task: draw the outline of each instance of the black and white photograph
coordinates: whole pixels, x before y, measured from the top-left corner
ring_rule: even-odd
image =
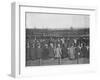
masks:
[[[29,1],[24,3],[22,2],[15,2],[11,3],[11,22],[8,17],[8,20],[12,23],[10,24],[11,28],[7,27],[8,28],[3,27],[1,27],[6,29],[2,29],[1,28],[3,37],[4,35],[3,33],[8,31],[7,28],[11,29],[11,42],[8,42],[12,44],[11,45],[11,55],[6,56],[4,57],[6,57],[10,56],[11,58],[10,63],[8,64],[8,62],[3,62],[5,65],[2,70],[8,69],[10,68],[6,66],[11,64],[11,72],[8,76],[18,79],[40,79],[51,79],[49,80],[55,79],[59,80],[64,79],[71,79],[75,80],[82,79],[82,80],[95,79],[99,77],[99,72],[98,74],[99,69],[99,65],[98,65],[100,60],[99,55],[99,41],[100,43],[99,36],[100,36],[98,32],[100,32],[99,30],[98,19],[98,11],[99,9],[87,4],[91,3],[96,4],[93,2],[87,2],[80,4],[79,2],[75,1],[71,4],[65,1],[61,1],[64,3],[62,5],[55,0],[55,2],[43,4],[40,2],[42,4],[33,3]],[[3,42],[1,41],[4,47],[3,51],[6,51],[6,54],[8,54],[8,51],[7,51]],[[9,40],[8,39],[6,35],[5,39],[1,39],[5,42]],[[2,60],[7,61],[9,60],[5,60],[3,59],[8,59],[3,57],[2,56]],[[1,54],[5,55],[4,52]],[[5,16],[8,15],[7,12]],[[4,16],[2,16],[4,18],[4,22],[5,20]],[[8,44],[8,47],[6,46],[8,48],[10,48]],[[2,78],[5,77],[4,75]]]
[[[90,43],[89,45],[90,40],[90,36],[89,29],[90,31],[89,24],[89,15],[83,14],[73,14],[55,13],[37,12],[26,12],[25,15],[25,28],[26,30],[25,35],[26,40],[25,44],[26,50],[26,57],[25,55],[26,61],[26,66],[40,66],[57,65],[63,65],[78,64],[76,65],[83,64],[89,64],[90,62]]]

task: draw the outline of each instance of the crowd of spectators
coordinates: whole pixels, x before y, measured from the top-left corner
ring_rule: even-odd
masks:
[[[42,59],[40,60],[45,59],[43,60],[48,59],[56,59],[60,60],[66,58],[68,58],[70,60],[74,60],[80,58],[88,58],[89,60],[89,47],[90,49],[89,44],[89,37],[82,37],[74,38],[66,37],[68,38],[62,37],[58,37],[54,38],[50,37],[51,38],[44,38],[36,39],[38,38],[31,39],[27,39],[26,42],[26,60],[33,60]]]

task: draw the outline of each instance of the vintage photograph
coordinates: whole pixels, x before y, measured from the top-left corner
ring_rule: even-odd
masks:
[[[90,19],[90,16],[85,14],[75,14],[59,13],[55,13],[37,12],[25,12],[25,37],[26,45],[25,47],[26,51],[25,55],[26,53],[25,60],[26,58],[25,64],[27,67],[32,66],[40,66],[57,65],[63,65],[78,64],[76,65],[83,64],[89,64],[90,62],[90,27],[89,23]]]

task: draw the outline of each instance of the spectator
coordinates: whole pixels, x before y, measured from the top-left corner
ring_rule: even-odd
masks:
[[[87,49],[85,45],[86,44],[82,44],[81,51],[82,58],[83,56],[85,58],[87,55]]]
[[[32,43],[31,46],[31,60],[35,60],[36,58],[36,48],[34,43]]]
[[[30,45],[29,41],[27,41],[26,46],[26,60],[30,60]]]
[[[75,59],[75,48],[73,43],[72,45],[69,49],[69,59],[72,59],[70,60]]]
[[[49,58],[53,59],[54,57],[54,48],[53,43],[50,43],[49,52]]]
[[[37,52],[37,59],[39,59],[39,64],[41,64],[42,53],[43,49],[41,47],[39,43],[37,46],[37,50],[36,48]]]
[[[44,59],[48,59],[49,57],[49,51],[48,44],[45,44],[44,48],[43,49],[42,58]]]
[[[87,56],[86,56],[89,60],[90,55],[89,54],[89,45],[86,46],[87,50]]]
[[[67,49],[63,44],[62,49],[62,56],[61,54],[62,59],[68,57],[68,50]]]
[[[79,44],[77,47],[76,45],[75,52],[75,57],[76,59],[79,58],[81,49]]]
[[[57,60],[58,58],[58,62],[60,65],[61,61],[61,56],[62,54],[60,44],[58,44],[56,49],[56,53],[55,56]]]

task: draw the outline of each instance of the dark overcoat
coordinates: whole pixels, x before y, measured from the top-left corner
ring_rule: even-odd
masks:
[[[62,48],[62,53],[61,57],[64,58],[68,57],[68,53],[67,48],[63,47]]]
[[[37,57],[38,59],[42,58],[42,53],[43,49],[42,48],[38,48],[36,49],[37,51]]]
[[[35,48],[31,47],[30,54],[31,52],[31,59],[34,60],[37,58],[37,54],[36,56],[37,52],[36,54],[36,48],[34,47]]]
[[[49,47],[49,58],[54,58],[54,49],[51,47]]]

